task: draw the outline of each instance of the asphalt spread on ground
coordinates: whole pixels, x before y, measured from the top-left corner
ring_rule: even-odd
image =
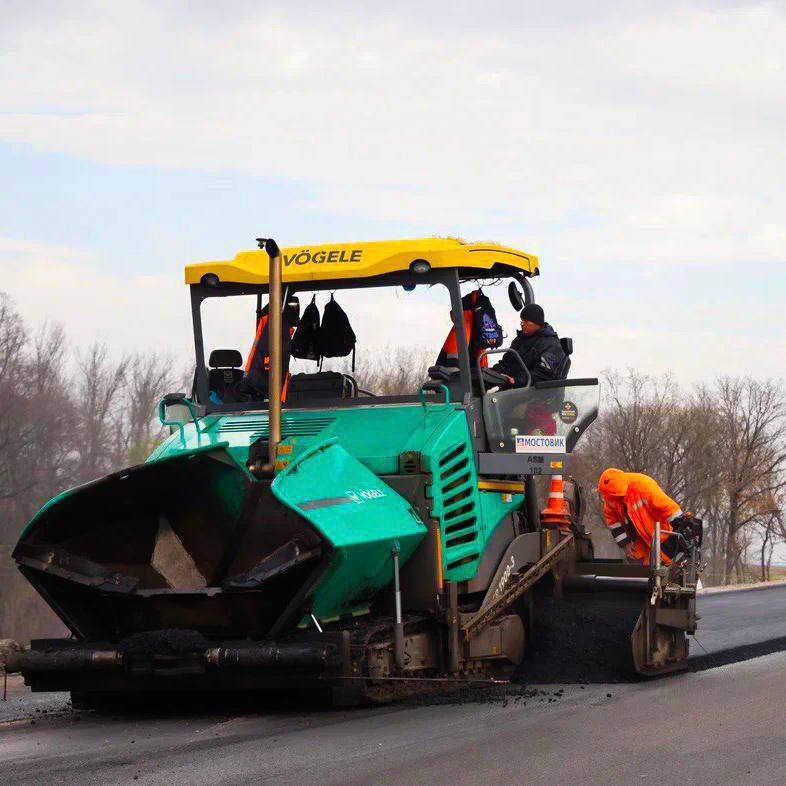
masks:
[[[786,646],[786,587],[762,591],[731,593],[699,598],[700,630],[691,652],[690,673],[633,683],[619,658],[619,643],[630,635],[628,607],[608,597],[593,605],[540,599],[539,634],[511,684],[480,690],[468,687],[452,694],[385,707],[344,710],[323,707],[266,705],[249,696],[246,705],[219,703],[209,697],[188,708],[180,701],[131,714],[64,711],[64,694],[49,694],[58,705],[50,710],[46,694],[11,694],[28,708],[28,719],[0,728],[0,782],[11,784],[165,783],[169,784],[312,783],[479,783],[632,783],[651,776],[661,784],[786,784],[786,738],[780,716],[786,693]],[[544,684],[558,676],[571,684]]]

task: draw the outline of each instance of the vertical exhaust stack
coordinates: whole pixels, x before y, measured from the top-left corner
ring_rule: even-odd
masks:
[[[281,285],[282,267],[281,252],[275,240],[260,238],[258,242],[260,247],[265,249],[269,256],[269,318],[270,364],[268,380],[269,418],[269,453],[268,464],[264,469],[269,472],[274,472],[278,446],[281,438],[282,349],[282,300]]]

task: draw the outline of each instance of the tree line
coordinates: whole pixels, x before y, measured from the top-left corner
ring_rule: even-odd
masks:
[[[588,492],[590,524],[595,528],[602,527],[600,499],[594,491],[600,471],[611,466],[652,476],[685,510],[690,510],[703,519],[705,527],[704,556],[706,563],[704,584],[724,584],[770,579],[773,558],[779,545],[786,543],[784,508],[786,504],[786,395],[782,384],[775,380],[720,376],[710,384],[682,387],[669,377],[656,377],[632,370],[604,373],[600,417],[583,438],[572,468]]]
[[[133,463],[143,462],[163,433],[154,417],[156,405],[162,394],[181,387],[182,374],[169,357],[154,352],[114,356],[105,344],[97,343],[82,349],[72,349],[61,325],[46,322],[33,330],[25,324],[9,297],[0,294],[0,638],[7,636],[24,639],[61,630],[58,621],[19,574],[9,556],[23,527],[45,501],[62,491]]]
[[[583,438],[570,469],[587,489],[588,523],[599,538],[606,538],[595,488],[600,471],[610,466],[649,474],[685,508],[705,519],[707,569],[704,583],[728,583],[768,577],[777,546],[786,543],[786,525],[783,514],[786,497],[786,394],[778,381],[723,377],[709,384],[682,388],[671,379],[630,371],[605,373],[600,416]],[[155,351],[116,355],[102,342],[83,348],[72,348],[62,327],[54,323],[27,326],[8,297],[0,294],[0,638],[10,636],[21,640],[63,632],[58,621],[18,573],[9,555],[22,529],[41,504],[63,490],[143,460],[164,436],[155,411],[163,393],[187,389],[192,370]],[[434,354],[424,350],[398,347],[361,358],[355,375],[361,388],[379,394],[413,393],[424,379]]]

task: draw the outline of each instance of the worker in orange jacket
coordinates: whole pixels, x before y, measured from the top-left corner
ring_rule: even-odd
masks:
[[[598,489],[603,499],[606,524],[618,546],[624,549],[629,559],[645,563],[649,561],[650,550],[655,531],[656,521],[661,523],[661,558],[664,565],[670,565],[677,552],[680,540],[672,531],[684,532],[693,519],[692,514],[683,514],[679,505],[666,494],[652,478],[640,473],[624,472],[615,468],[608,468],[599,478]],[[696,518],[699,528],[702,523]]]

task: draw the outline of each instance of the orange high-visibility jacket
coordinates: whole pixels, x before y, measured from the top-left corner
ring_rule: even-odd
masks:
[[[473,309],[481,290],[476,290],[469,293],[461,299],[464,307],[463,318],[466,339],[470,352],[470,360],[474,362],[483,350],[478,347],[473,347],[472,339],[474,324],[474,314]],[[455,327],[451,327],[437,360],[437,365],[459,366],[458,353],[458,344]],[[481,367],[488,367],[488,359],[485,355],[481,360]]]
[[[613,537],[621,548],[631,544],[634,558],[644,562],[648,561],[652,539],[655,533],[656,522],[660,521],[662,542],[672,530],[671,521],[683,514],[680,506],[666,494],[652,478],[640,473],[629,473],[610,467],[601,476],[597,487],[604,500],[604,517]],[[668,565],[672,561],[661,552],[662,561]]]
[[[442,351],[445,355],[446,361],[446,365],[458,366],[458,345],[455,327],[452,327],[449,332],[443,344]],[[471,340],[473,325],[473,311],[465,310],[463,314],[465,333],[469,345]]]
[[[265,381],[265,388],[267,384],[267,376],[270,368],[268,316],[265,310],[259,319],[253,344],[247,358],[245,369],[246,373],[256,370]],[[283,346],[282,391],[281,397],[282,403],[286,402],[290,373],[288,369],[290,361],[290,355],[289,342],[283,342],[286,346]],[[288,331],[290,341],[295,331],[295,327],[290,325]]]

